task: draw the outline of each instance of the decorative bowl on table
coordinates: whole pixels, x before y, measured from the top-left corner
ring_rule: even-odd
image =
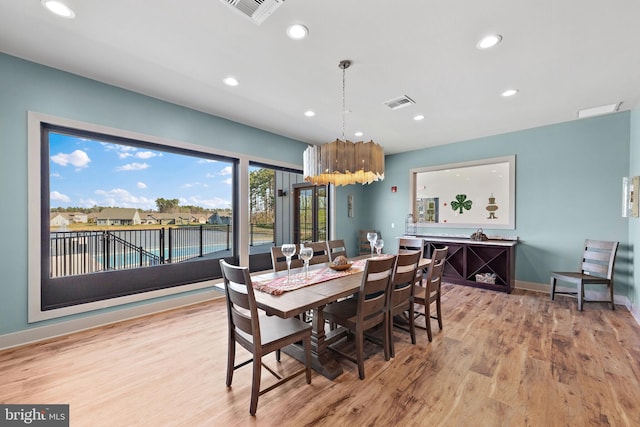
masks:
[[[342,271],[347,270],[353,265],[347,258],[341,255],[337,257],[335,257],[337,258],[330,263],[329,262],[329,267],[334,270],[338,271]]]

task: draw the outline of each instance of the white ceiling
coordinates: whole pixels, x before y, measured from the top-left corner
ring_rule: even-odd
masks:
[[[579,109],[620,102],[622,111],[640,106],[640,0],[446,0],[287,0],[260,26],[219,0],[67,0],[78,16],[72,20],[56,17],[42,7],[39,0],[0,0],[0,51],[83,76],[313,144],[334,140],[342,135],[342,71],[337,67],[341,59],[350,59],[353,65],[346,71],[346,137],[352,140],[372,139],[381,144],[389,154],[572,120]],[[284,30],[291,23],[303,23],[311,30],[305,41],[288,40]],[[503,43],[483,52],[475,47],[481,36],[494,32],[503,35]],[[407,94],[416,104],[393,112],[382,102]],[[241,82],[235,89],[224,85],[221,79],[231,74]],[[501,98],[500,92],[513,86],[521,91],[513,98]],[[317,113],[312,119],[302,115],[309,108]],[[426,118],[418,123],[411,117],[422,113]],[[352,135],[358,129],[365,133],[360,139]]]

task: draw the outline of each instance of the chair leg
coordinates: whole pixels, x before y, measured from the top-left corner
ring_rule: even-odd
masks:
[[[550,282],[550,292],[551,300],[554,300],[556,287],[556,279],[555,277],[551,277]]]
[[[360,380],[365,380],[364,363],[363,359],[364,357],[364,336],[363,331],[359,330],[355,333],[356,347],[356,358],[358,367],[358,371]]]
[[[228,346],[227,374],[226,377],[226,385],[227,387],[231,386],[233,377],[235,360],[235,339],[230,336]]]
[[[393,312],[390,312],[390,316],[387,320],[388,326],[389,324],[388,330],[389,348],[389,352],[391,357],[395,357],[394,341],[393,334],[393,323],[394,319]]]
[[[580,282],[577,287],[578,311],[583,311],[584,293],[584,283]]]
[[[261,358],[254,355],[253,366],[253,372],[252,385],[250,407],[250,413],[253,417],[257,410],[258,399],[260,392],[261,370],[262,365]]]
[[[437,319],[438,321],[439,329],[441,330],[443,329],[442,322],[441,303],[440,292],[438,292],[436,300]]]
[[[389,316],[389,312],[385,313],[385,318],[383,322],[383,327],[384,331],[383,336],[383,346],[385,359],[386,361],[390,360],[391,356],[390,343],[390,339],[392,332],[392,328],[390,328],[390,321],[392,321],[392,316]]]
[[[414,345],[416,344],[415,329],[414,316],[412,315],[408,316],[410,335],[412,344]],[[410,302],[409,310],[409,314],[414,312],[414,307],[413,302]]]
[[[281,361],[281,349],[277,349],[275,352],[276,357],[276,361],[279,362]]]
[[[427,332],[429,342],[432,342],[431,318],[430,311],[430,307],[431,303],[427,300],[424,306],[425,308],[425,325]]]
[[[613,284],[611,281],[608,286],[609,288],[610,294],[611,306],[612,310],[615,310],[614,297]]]

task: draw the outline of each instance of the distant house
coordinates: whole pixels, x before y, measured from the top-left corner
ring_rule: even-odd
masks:
[[[206,214],[191,214],[190,217],[190,222],[193,223],[202,224],[206,224],[208,215]]]
[[[70,221],[68,215],[64,213],[55,212],[50,214],[50,226],[53,227],[63,227],[69,225]]]
[[[142,216],[141,219],[141,224],[150,224],[152,225],[157,224],[161,221],[157,218],[157,214],[153,213],[149,213],[147,214]]]
[[[104,208],[98,215],[96,220],[98,226],[121,225],[137,225],[141,224],[141,219],[137,209],[133,208]]]
[[[80,212],[74,212],[66,214],[69,216],[69,220],[74,223],[87,223],[88,221],[88,214]]]

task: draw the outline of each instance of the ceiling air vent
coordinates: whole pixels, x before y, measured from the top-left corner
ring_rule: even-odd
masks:
[[[403,96],[392,99],[385,102],[383,103],[391,109],[394,110],[405,107],[416,103],[409,97],[405,95],[403,95]]]
[[[279,7],[285,0],[220,0],[224,3],[237,10],[257,24],[259,25]]]

